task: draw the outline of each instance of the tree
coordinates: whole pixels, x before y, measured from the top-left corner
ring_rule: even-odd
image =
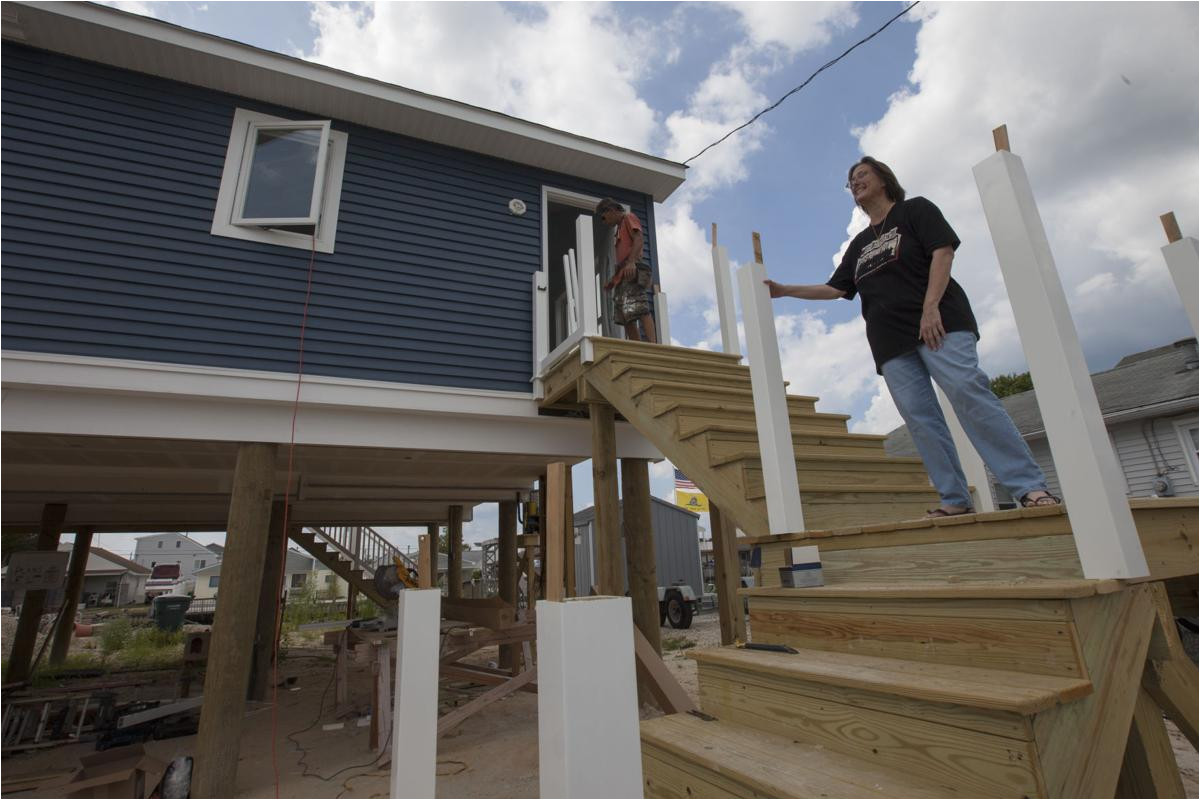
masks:
[[[1029,371],[1018,374],[999,375],[993,378],[990,383],[991,389],[997,397],[1005,397],[1034,389]]]

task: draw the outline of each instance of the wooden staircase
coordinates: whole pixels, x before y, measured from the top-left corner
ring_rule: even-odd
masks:
[[[1130,502],[1152,575],[1141,583],[1084,579],[1069,520],[1062,508],[1023,509],[934,520],[920,519],[938,500],[918,460],[887,457],[880,437],[849,434],[844,415],[817,413],[814,397],[787,398],[807,532],[769,536],[748,368],[727,354],[593,338],[588,362],[575,352],[544,375],[545,408],[577,409],[588,403],[608,403],[694,481],[751,538],[739,540],[759,549],[757,588],[745,590],[753,643],[786,646],[792,653],[727,647],[692,653],[698,665],[701,713],[664,716],[641,723],[645,797],[1061,797],[1182,796],[1182,787],[1161,717],[1164,709],[1196,746],[1198,673],[1178,642],[1169,597],[1184,597],[1196,614],[1197,498]],[[818,545],[826,584],[814,589],[782,589],[778,572],[789,546]]]
[[[591,401],[607,402],[678,467],[747,534],[760,535],[769,532],[749,370],[737,355],[603,338],[590,340],[594,355],[590,363],[581,362],[577,350],[546,375],[544,407],[574,408]],[[940,503],[919,459],[890,457],[883,450],[883,436],[848,433],[846,415],[816,412],[814,397],[788,396],[789,416],[805,518],[809,527],[829,527],[917,518]]]
[[[411,570],[415,571],[417,565],[411,559],[372,529],[364,526],[345,526],[320,528],[308,527],[293,531],[290,538],[323,565],[345,581],[355,590],[365,595],[381,609],[396,605],[396,597],[385,597],[376,589],[373,579],[376,567],[392,563],[393,558],[401,558]]]

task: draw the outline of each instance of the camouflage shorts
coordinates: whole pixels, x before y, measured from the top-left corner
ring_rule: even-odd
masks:
[[[614,310],[614,322],[623,325],[635,322],[644,316],[650,314],[650,307],[647,291],[650,275],[649,267],[639,264],[637,279],[618,284],[615,288],[613,296]]]

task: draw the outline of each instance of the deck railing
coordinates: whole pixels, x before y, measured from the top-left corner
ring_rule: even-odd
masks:
[[[342,554],[351,562],[353,568],[361,569],[370,576],[379,565],[392,563],[393,559],[399,558],[411,569],[416,570],[416,562],[371,528],[364,526],[337,526],[333,527],[312,527],[308,529],[316,538]]]

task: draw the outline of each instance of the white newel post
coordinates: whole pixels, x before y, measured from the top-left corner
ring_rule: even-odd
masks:
[[[936,395],[945,417],[958,455],[968,483],[976,487],[976,496],[975,511],[980,512],[991,512],[995,510],[990,484],[984,463],[969,439],[948,399],[940,387],[935,386]]]
[[[740,354],[740,347],[737,330],[737,322],[728,252],[726,248],[717,244],[716,224],[712,223],[712,255],[717,302],[722,342],[722,348],[725,353]]]
[[[597,278],[595,274],[595,266],[593,232],[593,218],[589,215],[580,215],[576,222],[576,240],[578,251],[576,258],[579,280],[582,331],[584,336],[598,336],[601,332],[599,321],[599,300],[597,292]]]
[[[544,396],[540,365],[549,352],[549,306],[548,277],[546,271],[536,271],[532,277],[534,308],[533,365],[533,393],[539,399]]]
[[[395,682],[395,701],[392,726],[390,796],[394,798],[430,798],[435,796],[436,779],[437,728],[441,589],[409,589],[398,593],[398,633]]]
[[[1200,312],[1200,272],[1198,268],[1198,243],[1195,237],[1182,237],[1173,212],[1160,217],[1167,234],[1169,243],[1161,249],[1171,275],[1186,311],[1194,334],[1200,336],[1200,325],[1198,325],[1198,312]]]
[[[538,737],[540,796],[544,798],[639,798],[643,796],[642,772],[631,599],[627,597],[588,597],[556,601],[537,601]]]
[[[785,388],[769,290],[765,287],[766,270],[761,260],[741,266],[737,275],[742,308],[762,468],[770,534],[780,534],[805,530]]]
[[[1085,576],[1094,579],[1143,577],[1149,572],[1126,495],[1125,481],[1110,443],[1066,299],[1026,172],[1020,159],[1006,150],[999,150],[974,167],[974,173],[1034,386]]]
[[[667,294],[661,290],[661,286],[656,284],[654,287],[654,294],[657,337],[660,344],[671,345],[669,313],[667,298]]]

